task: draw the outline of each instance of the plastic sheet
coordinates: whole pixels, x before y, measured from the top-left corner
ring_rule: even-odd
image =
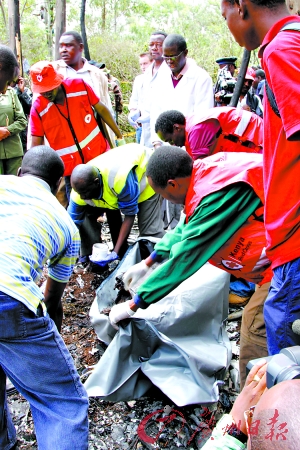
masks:
[[[223,379],[231,359],[231,346],[224,325],[228,312],[229,274],[207,263],[191,277],[185,281],[168,295],[145,310],[138,310],[132,318],[122,322],[118,333],[110,324],[107,316],[99,312],[113,304],[117,294],[114,288],[116,276],[124,272],[130,267],[141,260],[139,240],[126,254],[116,270],[100,286],[90,311],[91,320],[99,339],[110,345],[107,349],[85,384],[89,396],[96,396],[109,401],[125,401],[140,397],[146,393],[153,383],[178,406],[199,403],[206,404],[216,402],[219,394],[218,383]],[[156,241],[150,237],[148,241]]]

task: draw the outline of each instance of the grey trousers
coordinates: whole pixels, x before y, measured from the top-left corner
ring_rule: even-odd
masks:
[[[161,216],[161,207],[162,199],[159,194],[155,194],[150,198],[143,202],[139,203],[138,222],[139,231],[139,235],[143,236],[162,237],[165,233]]]

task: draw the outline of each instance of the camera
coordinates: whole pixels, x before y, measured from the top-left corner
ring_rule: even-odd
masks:
[[[225,66],[225,67],[219,70],[218,75],[217,82],[215,88],[215,93],[218,93],[219,98],[218,102],[223,103],[227,105],[230,103],[237,80],[233,77],[227,68],[227,66]]]
[[[279,383],[283,381],[295,379],[300,379],[300,346],[293,346],[281,350],[279,354],[274,355],[263,358],[260,358],[249,361],[246,367],[246,371],[247,375],[254,365],[260,361],[264,359],[268,362],[266,374],[267,388],[270,388]]]

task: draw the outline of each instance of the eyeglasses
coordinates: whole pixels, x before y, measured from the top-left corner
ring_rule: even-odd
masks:
[[[174,62],[175,62],[178,57],[179,59],[179,57],[184,51],[183,49],[183,51],[178,54],[179,55],[173,56],[164,56],[163,54],[162,58],[166,61],[167,60]]]

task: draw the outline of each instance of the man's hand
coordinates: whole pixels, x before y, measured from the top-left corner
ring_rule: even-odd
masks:
[[[5,139],[10,136],[10,134],[9,130],[5,127],[0,127],[0,141]]]
[[[251,111],[251,108],[246,104],[242,106],[241,109],[248,111],[252,112]]]
[[[244,412],[246,411],[252,406],[256,405],[266,388],[266,374],[267,364],[265,359],[254,366],[249,373],[246,380],[244,388],[235,401],[232,409],[231,414],[235,422],[235,423],[244,434],[247,434],[246,421],[245,423]]]
[[[124,285],[125,290],[129,291],[130,288],[137,283],[139,279],[140,279],[149,271],[150,267],[146,265],[145,260],[142,260],[141,262],[133,266],[123,275],[123,279]]]
[[[109,255],[104,258],[100,260],[93,259],[93,255],[89,256],[90,261],[99,266],[104,267],[109,263],[115,260],[119,259],[119,257],[117,253],[113,251],[109,254]]]
[[[61,283],[52,279],[49,276],[47,279],[44,296],[44,300],[48,313],[50,317],[55,323],[59,332],[60,332],[62,323],[63,315],[63,308],[61,300],[66,284],[67,283]]]
[[[130,300],[123,303],[117,304],[119,305],[114,305],[111,310],[109,315],[109,319],[112,326],[117,330],[120,328],[117,325],[118,322],[122,320],[127,319],[134,315],[136,311],[137,307],[136,306],[133,302],[134,301]],[[133,309],[130,308],[135,308]]]

